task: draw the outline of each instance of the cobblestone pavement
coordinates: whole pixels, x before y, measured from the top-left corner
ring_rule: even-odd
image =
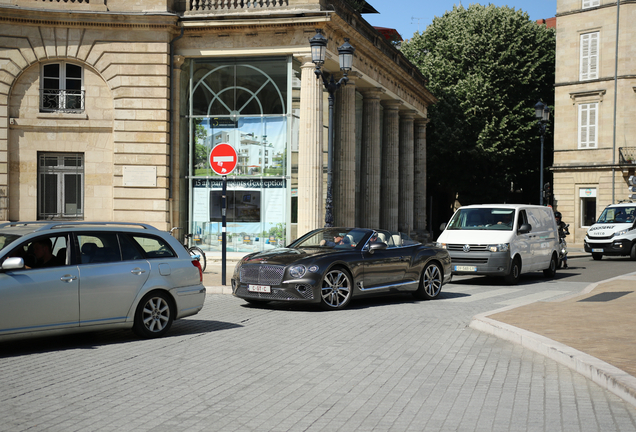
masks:
[[[176,322],[167,337],[156,340],[138,340],[128,330],[0,343],[0,431],[411,431],[636,431],[636,409],[572,370],[525,348],[467,327],[473,315],[524,299],[564,296],[583,288],[585,283],[531,283],[514,287],[449,284],[438,301],[420,302],[407,295],[355,301],[350,309],[327,313],[314,308],[276,304],[257,309],[230,295],[209,294],[201,314]]]

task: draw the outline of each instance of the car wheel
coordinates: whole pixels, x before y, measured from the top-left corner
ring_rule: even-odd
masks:
[[[156,291],[145,296],[139,304],[136,311],[133,329],[138,336],[146,338],[155,338],[163,336],[170,328],[174,319],[174,308],[172,305],[172,301],[168,294],[160,291]]]
[[[630,260],[635,261],[636,261],[636,241],[632,246],[632,247],[630,251]]]
[[[592,253],[592,258],[597,261],[602,259],[603,255],[599,253]]]
[[[443,278],[442,273],[438,265],[432,263],[427,264],[422,273],[419,286],[414,295],[417,299],[428,300],[436,298],[440,293],[442,288]]]
[[[553,278],[556,274],[558,259],[556,254],[553,254],[549,264],[548,268],[543,270],[544,276],[548,278]]]
[[[510,285],[514,285],[518,284],[520,277],[521,268],[521,264],[520,259],[517,257],[513,259],[510,270],[508,275],[505,276],[505,282]]]
[[[321,289],[321,306],[326,310],[344,309],[350,301],[352,296],[352,283],[351,278],[345,270],[339,268],[335,268],[328,271],[324,276]]]

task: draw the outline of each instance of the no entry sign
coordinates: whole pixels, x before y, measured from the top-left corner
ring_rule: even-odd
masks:
[[[212,169],[217,175],[228,175],[236,168],[238,159],[236,151],[230,144],[222,143],[215,146],[212,150],[209,157],[209,162]]]

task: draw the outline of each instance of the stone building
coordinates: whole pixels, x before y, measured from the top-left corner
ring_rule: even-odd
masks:
[[[195,234],[196,241],[209,250],[219,249],[221,178],[213,173],[207,160],[213,146],[225,141],[239,153],[239,168],[227,177],[229,250],[246,251],[283,243],[324,224],[327,155],[327,94],[315,74],[308,41],[320,28],[329,41],[324,71],[340,76],[337,48],[348,38],[356,50],[349,82],[335,94],[334,209],[336,225],[377,227],[421,234],[426,233],[426,138],[427,106],[437,101],[425,86],[424,78],[351,4],[344,0],[71,0],[0,0],[0,220],[65,220],[146,222],[165,230],[177,225]]]
[[[636,42],[636,2],[623,0],[618,4],[616,0],[557,0],[557,44],[555,98],[554,163],[552,168],[554,176],[554,203],[557,210],[562,212],[564,221],[569,224],[575,243],[582,243],[587,230],[608,204],[628,199],[628,177],[635,174],[636,148]]]

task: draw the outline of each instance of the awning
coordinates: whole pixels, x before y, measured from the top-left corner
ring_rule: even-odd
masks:
[[[403,39],[399,33],[394,29],[390,28],[378,27],[374,27],[376,30],[384,36],[386,40],[391,41],[403,41]]]

